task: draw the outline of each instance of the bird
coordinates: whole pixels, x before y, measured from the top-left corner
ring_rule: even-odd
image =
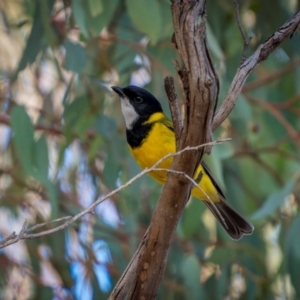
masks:
[[[118,86],[111,86],[112,90],[120,97],[121,107],[122,114],[125,122],[127,142],[132,155],[142,169],[151,167],[162,158],[169,154],[176,154],[176,143],[173,123],[164,113],[161,105],[157,98],[145,89],[132,85],[123,88]],[[198,187],[193,187],[191,193],[193,197],[201,200],[208,208],[233,240],[238,240],[244,235],[251,235],[254,229],[253,225],[242,216],[226,201],[225,196],[206,163],[202,160],[201,164],[197,167],[194,177],[195,180],[201,177]],[[157,170],[148,174],[163,186],[166,182],[167,178],[167,172],[163,170]],[[162,169],[170,169],[172,163],[173,157],[169,157],[162,161],[158,167]]]

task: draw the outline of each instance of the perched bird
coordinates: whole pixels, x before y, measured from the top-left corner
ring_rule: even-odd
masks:
[[[112,89],[120,96],[122,113],[125,121],[127,140],[131,153],[141,168],[150,168],[160,159],[170,153],[176,153],[176,144],[174,130],[172,121],[167,118],[163,111],[160,103],[153,95],[144,89],[131,85],[124,88],[113,86]],[[191,194],[204,202],[232,239],[238,240],[245,234],[247,235],[253,232],[253,226],[231,207],[225,199],[224,194],[214,178],[210,170],[203,160],[196,171],[194,178],[201,177],[199,187],[193,187]],[[153,171],[148,174],[160,183],[165,184],[167,177],[167,172],[163,171]],[[158,167],[170,170],[173,158],[171,157],[162,162]],[[198,176],[202,171],[202,177]]]

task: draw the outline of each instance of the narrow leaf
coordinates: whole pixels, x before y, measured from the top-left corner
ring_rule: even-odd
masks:
[[[49,160],[48,153],[48,149],[45,137],[43,136],[37,141],[35,149],[35,163],[37,175],[38,179],[44,179],[44,180],[48,178]]]
[[[291,179],[282,189],[276,192],[269,196],[267,200],[264,204],[258,211],[253,214],[252,219],[260,219],[265,217],[269,215],[275,211],[283,202],[288,195],[293,191],[295,183],[295,180]]]
[[[11,115],[11,126],[14,134],[13,139],[14,144],[16,148],[17,153],[23,168],[26,173],[32,175],[34,171],[33,170],[33,165],[34,139],[34,129],[30,119],[24,107],[20,106],[17,106],[13,108]]]
[[[94,17],[102,13],[103,9],[103,4],[102,0],[88,0],[88,4],[90,13],[92,17]]]
[[[293,222],[289,232],[287,245],[286,254],[285,256],[288,262],[288,269],[290,276],[291,281],[296,293],[295,299],[300,299],[300,287],[299,283],[300,273],[300,236],[299,232],[300,224],[300,216],[298,216]]]
[[[33,17],[33,22],[31,31],[29,36],[27,40],[26,46],[21,59],[17,70],[13,77],[14,80],[20,71],[21,71],[29,64],[34,62],[38,53],[39,53],[42,48],[45,41],[45,29],[43,17],[48,16],[49,19],[53,6],[55,2],[54,0],[50,0],[46,2],[47,4],[47,11],[45,15],[45,10],[46,4],[42,1],[36,3],[34,16]]]
[[[193,300],[199,299],[203,299],[203,294],[202,287],[200,281],[200,265],[198,260],[195,254],[191,254],[186,256],[183,260],[181,267],[181,274],[183,278],[186,288],[187,286],[186,293],[186,299]]]
[[[81,0],[73,0],[72,3],[72,10],[76,23],[79,27],[80,28],[83,35],[87,37],[88,36],[87,21],[86,13]]]
[[[146,34],[150,37],[151,42],[155,44],[157,42],[161,32],[161,26],[162,22],[161,17],[161,10],[159,2],[156,0],[152,1],[144,0],[135,1],[137,0],[127,0],[126,2],[129,15],[132,21],[137,28],[142,32]]]
[[[77,43],[75,43],[69,40],[64,41],[64,46],[66,50],[66,55],[65,59],[64,66],[66,69],[77,73],[81,73],[83,70],[86,64],[87,59],[86,50],[84,47]]]

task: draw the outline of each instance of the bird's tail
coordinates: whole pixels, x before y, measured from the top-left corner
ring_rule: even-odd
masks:
[[[248,235],[252,233],[254,229],[253,225],[249,222],[230,206],[230,205],[220,194],[220,201],[217,202],[203,201],[212,213],[220,223],[232,239],[238,240],[244,235]]]

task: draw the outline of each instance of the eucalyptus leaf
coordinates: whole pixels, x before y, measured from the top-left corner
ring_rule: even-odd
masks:
[[[53,289],[51,287],[39,285],[40,286],[37,286],[35,293],[35,297],[34,295],[33,300],[41,300],[39,299],[48,300],[52,300],[53,298]]]
[[[36,142],[35,149],[35,158],[36,174],[37,172],[36,178],[45,180],[48,178],[49,162],[48,149],[46,140],[44,136],[43,136]]]
[[[103,0],[89,0],[87,1],[89,6],[89,11],[91,15],[92,16],[94,17],[102,13],[103,11]]]
[[[202,299],[203,299],[203,292],[202,287],[200,281],[200,265],[198,260],[195,254],[187,254],[182,261],[181,268],[181,275],[185,284],[187,288],[185,293],[186,295],[185,299],[193,300]]]
[[[295,181],[294,179],[290,179],[284,187],[280,190],[270,195],[266,201],[261,208],[252,215],[252,219],[254,220],[264,218],[269,215],[273,213],[280,205],[282,205],[285,199],[293,190],[295,185]]]
[[[72,3],[72,9],[73,15],[78,26],[80,27],[81,31],[86,38],[88,36],[88,32],[87,21],[88,18],[86,14],[84,3],[88,3],[81,0],[73,0]]]
[[[66,50],[66,55],[64,65],[66,69],[74,72],[79,73],[83,72],[85,66],[87,61],[87,57],[86,50],[83,46],[78,43],[73,42],[69,40],[65,40],[64,45],[64,46]]]
[[[45,18],[49,18],[54,4],[56,0],[49,0],[47,1],[41,1],[36,3],[32,27],[29,37],[28,37],[25,49],[22,54],[17,70],[13,77],[15,79],[19,72],[23,70],[27,65],[27,64],[31,64],[35,61],[38,54],[46,45],[45,36],[45,30],[49,38],[49,21],[46,25],[44,22]]]
[[[34,129],[31,121],[24,107],[20,106],[15,106],[11,113],[11,124],[13,132],[13,141],[17,152],[21,162],[23,168],[26,173],[33,176],[34,170],[34,165],[33,161],[35,144],[34,137]]]
[[[288,269],[290,276],[291,281],[296,293],[296,295],[295,299],[296,299],[300,298],[300,287],[299,283],[300,273],[300,250],[299,252],[300,246],[300,236],[299,232],[300,224],[300,216],[298,216],[293,222],[288,234],[287,245],[285,255],[286,260],[287,258]]]
[[[138,0],[140,1],[132,0],[126,0],[127,10],[128,8],[128,13],[134,24],[140,31],[148,35],[152,44],[154,44],[158,41],[162,27],[161,8],[158,0],[149,1],[145,0]]]

